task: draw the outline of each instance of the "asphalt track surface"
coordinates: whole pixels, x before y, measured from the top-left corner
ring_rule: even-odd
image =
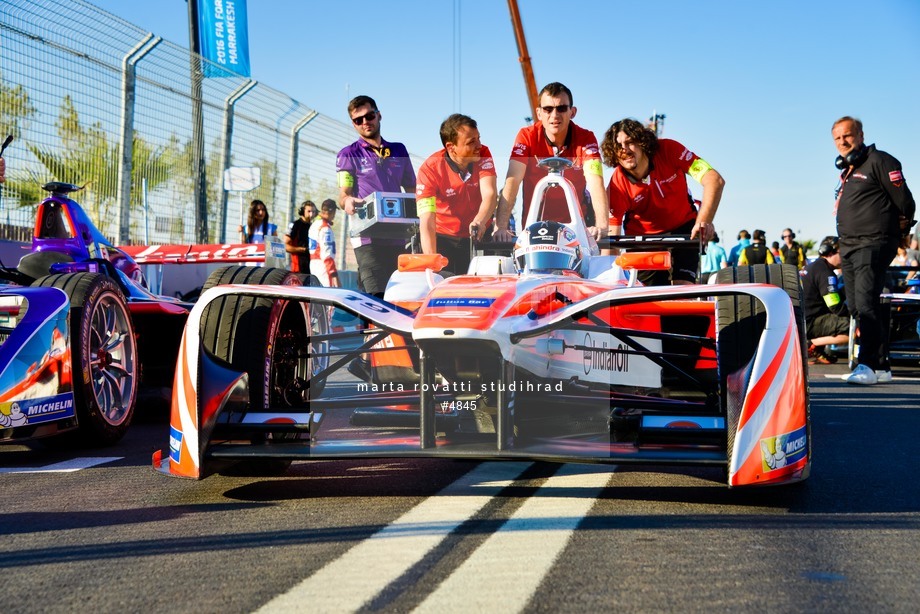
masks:
[[[728,490],[713,470],[410,459],[298,462],[282,477],[262,478],[216,475],[201,481],[173,479],[152,471],[151,453],[167,446],[167,425],[161,417],[141,420],[117,447],[62,451],[46,445],[0,447],[0,564],[4,612],[335,612],[360,611],[693,612],[915,612],[920,598],[920,368],[895,368],[895,382],[861,389],[840,381],[844,366],[812,367],[813,473],[806,484],[786,489]]]

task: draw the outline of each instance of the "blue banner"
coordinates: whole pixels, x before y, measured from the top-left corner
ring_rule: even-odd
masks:
[[[204,58],[240,76],[250,77],[250,63],[249,58],[247,9],[245,0],[195,0],[197,4],[200,53]],[[232,75],[206,63],[203,74],[207,77],[228,77]]]

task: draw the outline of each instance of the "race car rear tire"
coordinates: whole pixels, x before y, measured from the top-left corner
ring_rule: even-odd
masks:
[[[104,275],[92,273],[51,274],[35,281],[34,286],[59,288],[68,295],[70,302],[69,320],[74,400],[78,421],[80,442],[92,445],[112,445],[121,439],[127,431],[133,419],[139,381],[139,367],[135,334],[132,319],[116,281]]]
[[[717,296],[716,318],[718,346],[718,363],[721,391],[722,407],[726,414],[727,440],[727,458],[730,467],[734,441],[740,417],[740,408],[727,405],[727,384],[728,376],[745,366],[753,358],[766,318],[766,312],[762,303],[751,295]],[[809,402],[807,344],[804,320],[803,293],[797,268],[793,265],[772,264],[768,265],[739,266],[722,269],[716,273],[716,283],[722,284],[739,283],[761,283],[772,284],[785,290],[791,300],[798,331],[805,383],[805,396],[806,412],[810,411]],[[810,417],[807,413],[808,441],[810,446]]]

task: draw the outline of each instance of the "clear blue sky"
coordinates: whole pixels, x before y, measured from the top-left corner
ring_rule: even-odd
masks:
[[[807,240],[834,233],[833,192],[837,179],[831,123],[846,113],[863,119],[867,140],[900,159],[915,197],[920,197],[920,0],[680,1],[582,1],[518,0],[538,88],[550,81],[561,81],[573,89],[578,124],[595,131],[599,141],[611,123],[628,115],[644,121],[655,112],[666,114],[663,137],[678,139],[712,164],[728,181],[715,222],[725,245],[733,245],[738,229],[765,229],[769,241],[778,240],[783,227],[790,226]],[[464,112],[478,120],[482,137],[495,156],[501,183],[515,134],[530,114],[507,4],[501,0],[393,0],[365,3],[293,0],[248,0],[252,77],[321,112],[345,121],[347,99],[358,94],[372,95],[381,107],[383,137],[404,142],[412,152],[425,157],[439,148],[438,125],[449,113]],[[99,7],[177,44],[189,45],[186,0],[91,0]],[[702,190],[691,180],[697,198]]]

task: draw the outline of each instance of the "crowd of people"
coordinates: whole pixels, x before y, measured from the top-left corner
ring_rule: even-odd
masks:
[[[415,174],[405,145],[381,137],[382,114],[374,98],[359,95],[349,102],[347,111],[358,139],[338,152],[336,160],[338,199],[325,201],[319,211],[311,201],[305,201],[284,239],[295,270],[312,272],[326,285],[338,285],[332,224],[338,207],[351,217],[373,192],[415,192],[422,253],[446,255],[450,271],[463,274],[470,262],[470,239],[509,241],[515,236],[511,213],[518,195],[522,193],[523,220],[527,221],[536,184],[547,172],[536,163],[547,157],[565,157],[573,166],[567,173],[590,235],[599,240],[611,235],[688,235],[707,244],[702,260],[692,252],[674,250],[671,270],[644,272],[640,280],[649,285],[705,282],[724,267],[780,263],[796,266],[803,280],[810,357],[816,362],[830,362],[833,358],[824,348],[847,341],[850,316],[858,323],[861,348],[857,366],[847,382],[868,385],[891,379],[887,350],[888,323],[880,306],[886,269],[891,265],[918,266],[917,240],[908,244],[916,207],[897,158],[865,143],[861,121],[846,115],[832,124],[832,137],[839,154],[836,163],[842,174],[835,194],[837,235],[824,238],[811,262],[791,227],[783,230],[779,240],[768,244],[764,230],[739,231],[736,244],[727,250],[721,246],[713,224],[726,180],[709,163],[681,143],[660,137],[649,127],[629,117],[613,122],[599,143],[594,133],[574,123],[577,111],[571,89],[555,81],[540,90],[535,122],[520,129],[510,152],[506,177],[499,191],[492,152],[483,144],[476,120],[463,114],[452,114],[440,125],[441,148],[426,159]],[[403,239],[352,237],[360,291],[380,298],[406,244]],[[262,202],[253,201],[248,223],[239,229],[247,243],[276,231]],[[546,192],[538,219],[565,223],[571,221],[563,189]],[[688,188],[687,176],[702,186],[702,198],[697,202]],[[614,169],[605,189],[602,165]]]

